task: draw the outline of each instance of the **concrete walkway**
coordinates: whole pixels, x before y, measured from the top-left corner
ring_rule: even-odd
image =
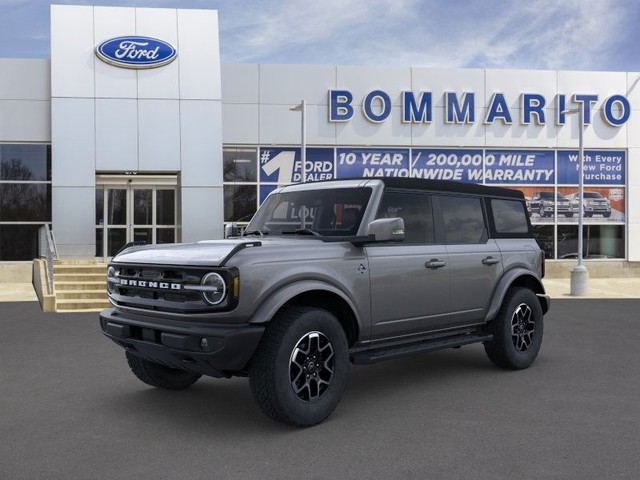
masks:
[[[6,283],[2,282],[0,285],[0,302],[14,302],[33,301],[37,301],[37,297],[32,284],[30,283]]]

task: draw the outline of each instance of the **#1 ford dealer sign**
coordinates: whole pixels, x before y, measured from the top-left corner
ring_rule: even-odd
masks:
[[[98,45],[95,50],[96,56],[105,62],[118,67],[133,69],[144,69],[161,67],[170,63],[177,57],[177,50],[171,45],[165,41],[149,37],[137,36],[124,36],[107,40]]]

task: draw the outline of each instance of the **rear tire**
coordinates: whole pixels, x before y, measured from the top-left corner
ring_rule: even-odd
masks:
[[[252,394],[263,414],[276,421],[302,427],[307,427],[320,423],[330,415],[339,403],[347,384],[349,368],[349,357],[347,340],[342,326],[332,314],[322,309],[306,307],[290,307],[280,311],[269,324],[249,365],[249,381]]]
[[[171,390],[181,390],[189,387],[199,379],[201,375],[183,370],[170,368],[138,357],[127,351],[125,351],[128,364],[135,376],[144,383],[154,387]]]
[[[498,367],[516,370],[527,368],[535,361],[541,346],[543,333],[543,316],[542,309],[535,293],[527,288],[516,287],[508,289],[498,314],[492,322],[493,340],[484,344],[485,350],[490,360]]]

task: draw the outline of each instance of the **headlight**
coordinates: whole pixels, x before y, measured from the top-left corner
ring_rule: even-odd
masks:
[[[115,283],[117,282],[117,273],[116,269],[112,266],[109,266],[107,272],[107,289],[109,294],[113,294],[114,292]]]
[[[203,297],[206,302],[211,305],[216,305],[223,301],[226,295],[226,285],[224,280],[220,274],[213,272],[209,272],[202,279],[201,284],[203,288],[201,288]]]

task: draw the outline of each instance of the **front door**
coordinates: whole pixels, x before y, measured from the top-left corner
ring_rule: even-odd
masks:
[[[137,241],[149,244],[176,242],[176,213],[177,209],[176,188],[170,185],[148,185],[148,180],[141,182],[128,182],[124,185],[112,184],[96,184],[96,257],[106,259],[113,257],[126,243]]]
[[[405,241],[400,243],[372,244],[366,246],[366,253],[369,261],[371,300],[371,340],[402,339],[447,326],[450,322],[449,317],[450,304],[449,267],[445,244],[436,244],[431,199],[429,195],[421,193],[403,193],[391,191],[386,191],[376,218],[402,217],[405,225]]]

